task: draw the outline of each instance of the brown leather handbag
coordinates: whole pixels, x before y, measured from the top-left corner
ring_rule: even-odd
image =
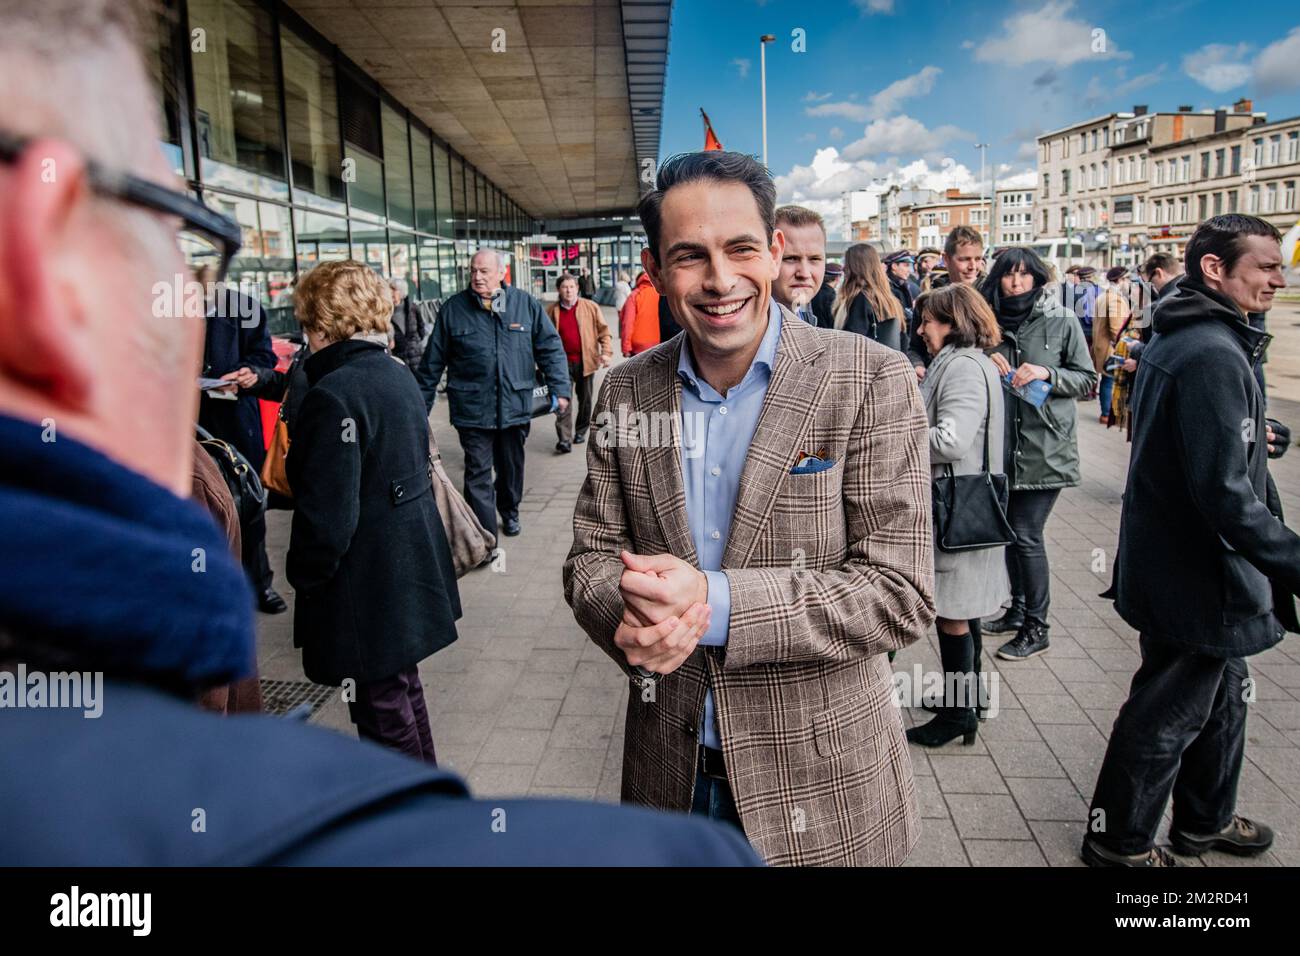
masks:
[[[497,538],[485,529],[461,494],[456,489],[443,467],[433,428],[429,426],[429,452],[430,474],[436,505],[445,530],[457,578],[482,564],[496,546]]]
[[[287,477],[285,461],[290,447],[290,439],[287,424],[284,417],[284,402],[289,398],[287,389],[277,414],[277,418],[270,446],[267,451],[261,471],[261,478],[263,486],[285,497],[292,498],[292,492]]]

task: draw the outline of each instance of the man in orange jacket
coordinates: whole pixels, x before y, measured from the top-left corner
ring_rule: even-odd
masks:
[[[620,314],[620,334],[622,355],[630,357],[651,348],[660,342],[658,313],[660,296],[651,283],[647,274],[643,271],[638,276],[632,293],[624,304]]]

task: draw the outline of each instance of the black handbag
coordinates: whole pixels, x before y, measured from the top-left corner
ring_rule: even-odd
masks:
[[[936,544],[940,550],[948,553],[984,549],[1012,544],[1017,540],[1006,516],[1009,490],[1007,475],[990,473],[990,438],[991,392],[986,403],[985,434],[982,471],[976,474],[954,475],[951,464],[945,465],[945,475],[932,480],[932,505]]]
[[[218,467],[232,496],[241,527],[245,527],[264,512],[266,504],[266,492],[258,473],[243,455],[229,443],[216,438],[200,426],[196,426],[197,439]]]
[[[535,372],[535,386],[532,391],[532,406],[531,417],[535,419],[549,414],[554,410],[549,387],[540,369]]]

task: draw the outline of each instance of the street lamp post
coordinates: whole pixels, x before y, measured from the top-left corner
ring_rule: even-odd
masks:
[[[981,152],[980,194],[981,202],[981,209],[985,208],[985,182],[986,152],[989,144],[981,143],[974,144]],[[985,225],[987,230],[986,239],[986,246],[992,245],[993,233],[991,215],[991,210],[985,209],[986,215]]]
[[[775,35],[765,34],[760,37],[760,57],[762,132],[762,157],[765,168],[768,162],[767,135],[766,81],[765,54],[766,43],[775,41]]]

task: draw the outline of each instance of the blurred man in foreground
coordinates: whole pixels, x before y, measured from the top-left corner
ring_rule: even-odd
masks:
[[[203,323],[201,298],[179,311],[156,301],[154,286],[188,276],[176,238],[183,227],[207,236],[224,266],[238,249],[238,229],[186,196],[158,150],[157,106],[139,56],[131,5],[118,0],[7,0],[0,13],[0,259],[0,525],[7,530],[0,580],[0,859],[10,865],[399,864],[744,864],[756,859],[740,837],[699,821],[565,801],[473,801],[458,777],[322,729],[269,717],[221,718],[195,707],[196,693],[247,674],[252,666],[252,594],[226,539],[189,495]],[[59,702],[31,697],[34,677],[61,674]],[[205,827],[191,829],[202,808]]]

